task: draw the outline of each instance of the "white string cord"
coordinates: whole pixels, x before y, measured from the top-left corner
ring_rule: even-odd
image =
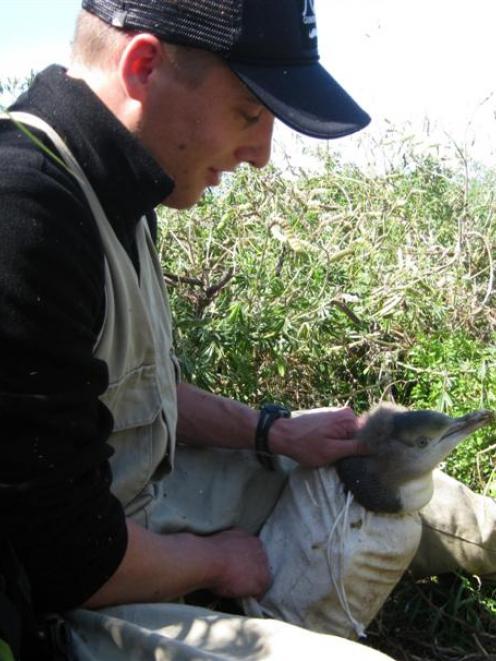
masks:
[[[348,491],[345,503],[342,509],[339,513],[333,525],[328,537],[326,547],[326,558],[329,570],[331,581],[336,591],[341,607],[346,614],[356,633],[361,638],[366,638],[365,627],[361,623],[356,620],[351,611],[347,596],[343,578],[344,570],[345,548],[346,537],[350,529],[349,524],[349,514],[351,506],[354,501],[353,494]],[[338,527],[342,521],[340,533],[338,536],[339,545],[333,544],[335,534],[339,531]],[[320,469],[318,469],[319,479],[323,481],[323,477]]]

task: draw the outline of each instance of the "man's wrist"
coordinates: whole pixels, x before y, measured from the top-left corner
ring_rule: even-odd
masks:
[[[255,451],[258,459],[262,466],[269,470],[275,470],[274,454],[279,452],[270,444],[274,437],[274,434],[271,435],[272,428],[278,420],[290,418],[291,413],[287,407],[277,404],[266,404],[261,409],[255,433]],[[276,446],[279,447],[280,443],[276,442]]]
[[[287,455],[287,450],[290,443],[289,438],[292,421],[290,418],[280,418],[275,420],[269,431],[269,446],[273,454],[278,455]]]

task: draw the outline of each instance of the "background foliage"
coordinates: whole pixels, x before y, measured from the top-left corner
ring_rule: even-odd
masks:
[[[493,173],[481,170],[471,179],[464,168],[448,166],[431,154],[418,156],[412,151],[386,173],[370,176],[326,154],[319,174],[281,172],[274,168],[261,173],[242,168],[222,190],[208,194],[190,213],[162,210],[160,248],[177,324],[176,339],[186,378],[205,388],[258,406],[264,400],[280,400],[295,408],[351,403],[360,413],[386,397],[411,408],[434,408],[455,416],[479,408],[496,408],[496,352],[494,341],[496,318],[492,306],[494,268],[492,260],[495,245]],[[448,460],[448,471],[477,489],[491,488],[493,429],[476,434]]]
[[[438,150],[418,150],[412,139],[401,138],[394,144],[396,155],[380,174],[368,174],[328,153],[319,155],[319,173],[272,168],[259,172],[242,168],[221,189],[211,192],[191,212],[160,211],[160,250],[176,322],[176,341],[186,379],[204,388],[258,406],[264,401],[281,401],[293,408],[350,404],[361,413],[385,398],[412,408],[434,408],[455,416],[480,408],[496,408],[496,381],[495,316],[493,306],[495,227],[494,173],[468,161],[463,150],[455,147],[449,160]],[[406,575],[369,631],[369,643],[399,659],[496,659],[496,591],[493,584],[481,585],[475,577],[460,576],[416,582]],[[477,432],[449,457],[444,469],[477,490],[496,497],[494,428]]]

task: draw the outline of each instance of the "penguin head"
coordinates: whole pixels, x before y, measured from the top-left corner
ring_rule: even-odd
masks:
[[[367,445],[371,454],[361,457],[351,457],[340,460],[336,467],[339,475],[345,486],[363,506],[370,510],[395,513],[418,509],[417,504],[425,505],[432,495],[432,470],[465,438],[475,430],[492,422],[495,416],[491,411],[481,410],[456,418],[432,410],[409,411],[401,407],[386,404],[378,407],[362,418],[361,425],[356,437]]]

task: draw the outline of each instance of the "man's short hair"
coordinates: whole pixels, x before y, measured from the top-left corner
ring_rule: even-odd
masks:
[[[78,64],[86,68],[110,69],[129,41],[130,33],[117,29],[85,10],[81,10],[78,15],[71,50],[71,57],[72,63]]]
[[[129,41],[139,31],[125,31],[115,28],[89,12],[82,9],[78,15],[71,52],[71,59],[73,64],[78,64],[86,68],[111,69],[116,63]],[[199,84],[212,64],[220,62],[220,58],[212,53],[196,48],[174,44],[167,44],[162,41],[163,47],[167,48],[177,74],[183,82],[192,86]]]

